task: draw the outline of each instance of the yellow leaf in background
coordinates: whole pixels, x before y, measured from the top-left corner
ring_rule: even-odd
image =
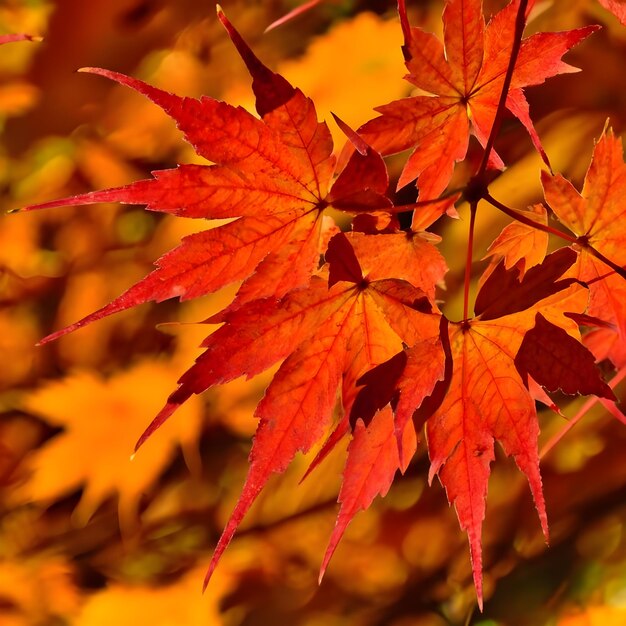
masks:
[[[372,108],[381,104],[407,95],[407,83],[401,79],[406,72],[401,51],[402,37],[400,26],[397,19],[385,20],[371,13],[365,12],[335,26],[325,35],[319,37],[312,42],[304,56],[299,59],[282,63],[276,70],[315,102],[319,118],[329,120],[331,110],[354,129],[376,115]],[[249,84],[235,86],[223,99],[230,102],[237,101],[254,110],[252,96],[249,92]],[[336,148],[340,148],[345,142],[345,137],[335,124],[330,124]]]
[[[225,561],[204,594],[201,593],[201,584],[205,574],[205,568],[192,569],[181,579],[169,585],[155,586],[114,584],[88,598],[74,625],[79,626],[219,626],[226,623],[239,623],[230,621],[226,622],[220,609],[220,601],[230,591],[234,581],[233,577],[227,573],[229,563]]]
[[[0,388],[8,388],[14,385],[20,384],[29,379],[33,374],[37,357],[35,344],[39,336],[36,317],[31,310],[24,306],[18,306],[14,308],[0,309],[0,353],[5,364],[0,370]],[[0,286],[0,295],[2,290]]]
[[[141,277],[145,268],[122,258],[121,262],[104,264],[102,269],[82,272],[77,271],[69,274],[66,283],[66,288],[59,306],[54,326],[60,328],[70,324],[106,304],[123,291],[133,279]],[[98,367],[108,361],[114,336],[123,341],[133,337],[144,322],[149,309],[145,307],[132,313],[113,316],[61,338],[57,346],[58,353],[65,363],[73,367]]]
[[[56,558],[46,558],[11,560],[0,562],[0,623],[4,626],[32,626],[36,624],[64,624],[77,610],[79,603],[79,593],[73,581],[72,568],[66,563]]]
[[[406,72],[401,51],[402,35],[397,19],[385,20],[371,13],[361,13],[348,21],[342,22],[330,30],[328,34],[315,40],[301,59],[282,63],[278,71],[313,99],[321,116],[326,117],[331,110],[341,117],[347,124],[356,127],[375,115],[373,107],[407,95],[407,84],[402,78]]]
[[[626,607],[621,606],[590,606],[580,611],[561,617],[557,623],[557,626],[623,626],[626,622]]]
[[[0,115],[6,116],[19,115],[26,111],[35,104],[39,96],[39,90],[32,85],[24,81],[16,81],[0,86]]]
[[[119,513],[122,530],[131,530],[137,519],[137,506],[142,493],[150,487],[173,458],[177,444],[182,446],[187,458],[193,459],[195,445],[200,430],[202,413],[200,400],[194,396],[141,451],[131,463],[130,458],[136,440],[163,404],[168,393],[175,388],[177,373],[158,361],[145,361],[127,371],[117,374],[106,380],[91,372],[79,372],[65,379],[47,384],[28,397],[23,408],[64,429],[31,456],[29,466],[33,475],[18,495],[34,502],[55,500],[82,486],[84,491],[74,514],[76,523],[85,524],[101,503],[110,495],[119,494]]]

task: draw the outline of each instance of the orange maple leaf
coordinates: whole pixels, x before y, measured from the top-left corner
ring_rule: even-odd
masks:
[[[74,520],[84,525],[105,499],[115,494],[119,496],[118,507],[121,530],[129,530],[136,526],[139,500],[143,492],[152,485],[172,457],[178,444],[190,453],[194,450],[201,426],[201,406],[199,402],[190,403],[178,423],[171,428],[148,450],[131,464],[128,453],[148,418],[157,410],[160,402],[150,390],[172,384],[175,372],[161,362],[144,361],[127,371],[119,373],[106,380],[88,371],[78,372],[62,380],[50,382],[28,396],[24,407],[53,425],[65,429],[30,456],[28,467],[32,474],[20,493],[27,500],[45,502],[62,497],[83,486],[83,493],[74,513]]]
[[[464,158],[467,151],[470,128],[484,147],[494,120],[510,56],[519,1],[514,0],[485,24],[481,0],[448,0],[443,15],[445,47],[435,36],[409,24],[404,0],[399,0],[398,6],[405,43],[403,50],[409,73],[406,78],[415,86],[432,95],[418,95],[393,102],[376,108],[381,115],[362,126],[358,131],[373,146],[383,154],[392,154],[410,148],[414,150],[404,167],[398,183],[399,188],[419,177],[420,199],[425,200],[438,197],[450,181],[455,163]],[[523,123],[544,160],[548,161],[529,115],[529,108],[523,92],[524,87],[542,83],[549,77],[578,70],[561,61],[562,55],[598,28],[594,25],[561,33],[538,33],[522,41],[506,103],[508,109]],[[503,168],[503,161],[493,151],[490,156],[492,167]],[[526,15],[535,3],[530,1]]]
[[[506,270],[516,266],[519,270],[520,281],[522,280],[527,270],[539,264],[544,260],[548,248],[549,237],[547,233],[520,222],[513,222],[505,227],[500,234],[490,245],[484,258],[494,257],[497,263],[502,257]],[[530,211],[519,211],[519,214],[542,225],[547,225],[547,210],[541,205],[534,205]]]
[[[586,336],[586,341],[598,359],[609,358],[619,367],[626,365],[626,280],[614,271],[615,267],[609,266],[594,253],[598,251],[617,266],[626,267],[626,233],[622,225],[626,211],[623,200],[626,195],[626,168],[621,140],[608,127],[597,142],[581,193],[566,179],[560,174],[553,176],[543,172],[542,179],[546,201],[561,222],[579,238],[579,256],[571,274],[589,285],[590,292],[589,314],[610,323],[612,327],[594,330]]]
[[[546,539],[549,533],[541,484],[537,440],[539,431],[534,400],[528,390],[527,369],[537,351],[537,340],[531,333],[539,335],[538,343],[545,352],[541,356],[551,369],[544,367],[530,372],[540,385],[555,390],[552,384],[555,365],[560,367],[559,383],[567,393],[596,393],[612,399],[612,391],[600,378],[592,356],[582,345],[577,323],[568,314],[582,313],[587,307],[588,290],[573,279],[555,280],[567,270],[575,260],[575,254],[567,247],[547,257],[543,264],[528,271],[520,283],[515,270],[506,272],[501,264],[485,283],[476,301],[476,319],[450,324],[449,335],[453,368],[449,390],[440,406],[426,424],[429,454],[431,459],[430,480],[437,474],[445,488],[450,503],[454,504],[461,527],[468,532],[474,580],[479,602],[482,608],[482,575],[481,528],[485,513],[485,501],[491,463],[494,459],[494,440],[500,442],[506,454],[513,456],[520,470],[527,476]],[[548,335],[556,327],[569,339],[555,344],[546,340],[544,324],[549,324]],[[521,363],[515,359],[529,336],[533,342]]]
[[[251,302],[236,310],[220,314],[218,320],[226,322],[204,342],[205,351],[179,381],[181,385],[170,397],[166,405],[138,441],[138,447],[190,397],[210,387],[243,375],[251,377],[278,361],[285,359],[254,413],[260,420],[250,457],[250,470],[240,498],[217,546],[207,576],[207,581],[240,522],[273,472],[283,472],[298,451],[306,452],[328,432],[340,388],[342,410],[348,415],[356,394],[356,381],[364,373],[401,350],[403,343],[414,345],[422,338],[439,336],[439,315],[422,291],[404,280],[371,278],[364,274],[359,261],[345,234],[338,234],[330,241],[326,255],[328,263],[327,278],[314,275],[307,289],[295,290],[280,300],[266,299]]]

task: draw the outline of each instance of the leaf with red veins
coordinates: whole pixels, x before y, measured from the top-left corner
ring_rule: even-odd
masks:
[[[402,349],[402,342],[426,332],[435,333],[439,323],[439,316],[420,312],[412,307],[424,297],[422,292],[401,281],[377,281],[364,285],[357,270],[350,271],[359,282],[349,282],[350,276],[342,270],[336,270],[331,266],[338,262],[343,268],[345,236],[339,234],[330,247],[331,276],[342,272],[342,280],[331,287],[329,293],[350,294],[340,307],[321,322],[312,335],[298,345],[292,340],[293,350],[282,364],[257,409],[256,415],[261,418],[250,457],[250,470],[240,498],[216,548],[206,577],[206,583],[239,524],[272,473],[284,471],[298,451],[306,452],[329,430],[338,390],[342,384],[342,407],[347,414],[354,397],[355,381],[366,371]],[[178,392],[181,400],[190,395],[191,389],[183,377]],[[259,316],[245,316],[244,328],[258,324]],[[202,358],[205,366],[212,367],[218,356],[212,353],[209,358]],[[310,288],[298,291],[298,298],[305,298]],[[199,367],[193,376],[203,378],[203,367]],[[231,328],[229,332],[240,334],[242,329]],[[250,359],[256,354],[254,345],[250,351]],[[346,381],[354,381],[346,393]],[[222,358],[230,358],[227,350]],[[284,308],[279,304],[277,314]],[[195,384],[192,392],[198,392]]]
[[[527,476],[544,533],[548,533],[537,448],[538,426],[534,402],[515,367],[514,360],[526,333],[534,326],[536,313],[541,313],[546,319],[564,329],[572,336],[580,339],[577,324],[563,313],[584,311],[587,303],[587,290],[579,284],[572,284],[565,289],[538,302],[531,308],[498,318],[485,321],[478,319],[463,323],[450,324],[449,334],[453,361],[453,372],[449,390],[442,404],[426,424],[431,467],[430,478],[438,475],[446,491],[449,502],[455,506],[461,527],[468,532],[474,580],[480,607],[482,607],[482,574],[481,529],[485,513],[485,501],[491,462],[494,458],[494,440],[500,442],[506,454],[513,456],[520,470]]]
[[[96,191],[30,206],[23,210],[33,210],[98,203],[109,203],[138,204],[145,205],[148,210],[158,211],[191,218],[221,219],[237,217],[258,217],[264,215],[278,215],[308,208],[313,211],[317,204],[303,189],[294,189],[292,184],[276,175],[239,170],[230,167],[193,165],[180,165],[176,169],[155,171],[152,179],[138,181],[122,187]]]
[[[410,232],[385,233],[374,236],[353,232],[348,237],[358,256],[366,276],[372,280],[388,278],[398,278],[407,281],[427,294],[429,298],[434,299],[436,286],[442,284],[444,276],[448,269],[445,260],[434,244],[440,240],[438,236],[427,232]]]
[[[359,511],[367,509],[378,494],[383,497],[387,494],[398,468],[404,473],[416,449],[417,442],[413,425],[408,422],[403,433],[403,446],[407,453],[405,462],[401,463],[398,454],[398,448],[395,437],[393,416],[389,407],[376,414],[369,425],[365,426],[361,420],[357,421],[349,448],[339,500],[341,505],[337,521],[329,542],[320,571],[320,581],[332,556],[349,523]]]
[[[176,121],[178,127],[199,155],[218,165],[235,166],[240,170],[277,175],[290,182],[312,201],[318,201],[316,177],[311,174],[311,163],[295,157],[294,151],[284,143],[279,132],[241,108],[204,96],[199,100],[187,97],[182,98],[125,75],[99,68],[82,68],[83,72],[101,75],[141,93],[159,106]],[[333,160],[329,153],[326,160]]]
[[[345,365],[348,341],[358,323],[355,315],[356,299],[351,299],[348,303],[327,320],[319,332],[290,356],[282,365],[266,392],[255,413],[261,419],[255,436],[250,458],[250,467],[242,493],[215,549],[206,578],[207,582],[240,523],[272,473],[284,471],[298,451],[307,452],[327,431],[335,404],[337,391]]]
[[[542,84],[547,79],[560,74],[576,73],[581,70],[562,61],[562,56],[589,36],[601,28],[598,24],[571,30],[552,33],[537,33],[522,41],[511,84],[512,89]]]
[[[420,432],[426,421],[440,405],[448,389],[452,372],[452,362],[449,345],[442,340],[447,338],[448,330],[448,321],[441,316],[438,335],[430,337],[423,337],[410,347],[370,370],[357,381],[357,385],[362,385],[358,392],[350,413],[350,423],[354,425],[359,418],[365,425],[369,425],[377,411],[382,410],[386,405],[390,405],[394,413],[394,429],[396,434],[399,456],[402,461],[406,461],[402,435],[408,422],[412,421],[416,434]]]
[[[335,167],[331,135],[325,123],[318,123],[312,101],[261,64],[220,10],[219,15],[250,70],[263,119],[258,119],[246,111],[210,98],[181,98],[129,77],[105,70],[90,68],[83,70],[105,76],[142,93],[166,111],[172,117],[199,154],[216,163],[211,166],[189,165],[154,173],[154,178],[114,189],[94,192],[30,207],[29,209],[100,202],[142,203],[151,209],[188,217],[217,219],[238,218],[235,222],[185,239],[181,245],[158,260],[156,270],[104,308],[45,339],[55,338],[109,314],[146,302],[176,297],[187,299],[207,294],[235,281],[244,281],[230,311],[254,299],[268,297],[281,298],[292,290],[305,286],[318,266],[320,254],[328,238],[322,211],[328,204],[326,199]],[[356,211],[391,208],[391,202],[383,196],[387,186],[387,172],[381,157],[372,151],[360,165],[357,158],[351,161],[352,174],[361,179],[351,181],[349,198],[344,197],[342,208]],[[338,189],[347,188],[340,180]]]
[[[334,158],[330,157],[333,146],[331,134],[326,124],[318,122],[313,102],[281,76],[273,72],[263,65],[225,15],[218,4],[217,9],[218,17],[227,31],[253,79],[252,88],[256,98],[256,108],[267,126],[277,131],[285,145],[289,146],[298,159],[308,168],[308,178],[301,176],[301,180],[307,179],[308,187],[315,186],[318,199],[325,196],[328,189],[328,182],[333,173],[335,164]]]
[[[580,238],[581,251],[577,262],[570,274],[590,285],[590,303],[588,314],[613,324],[616,328],[617,338],[609,328],[598,331],[604,338],[605,356],[612,354],[619,360],[626,344],[626,281],[588,251],[588,244],[618,266],[626,267],[626,232],[622,225],[626,216],[626,206],[623,201],[626,196],[626,166],[624,162],[621,140],[613,135],[612,129],[607,129],[596,144],[590,166],[587,172],[581,195],[561,174],[553,176],[543,173],[542,178],[546,200],[561,222]],[[615,341],[610,341],[612,333]]]
[[[432,337],[438,334],[439,328],[440,312],[427,298],[421,290],[417,289],[405,281],[395,279],[373,281],[365,292],[383,314],[388,324],[402,340],[407,345],[412,345],[426,337]]]
[[[336,311],[351,308],[354,298],[361,298],[363,311],[357,307],[355,314],[363,324],[359,334],[350,339],[350,359],[344,377],[350,372],[354,382],[365,371],[374,365],[387,359],[401,348],[401,341],[410,344],[422,337],[436,335],[440,315],[431,307],[424,292],[401,280],[382,280],[364,284],[359,268],[352,283],[347,275],[329,288],[323,278],[314,275],[308,288],[293,291],[280,300],[272,298],[250,302],[238,309],[219,313],[207,322],[224,322],[224,325],[207,338],[202,345],[206,349],[179,381],[179,388],[171,394],[165,406],[149,426],[139,440],[137,448],[174,413],[176,409],[192,395],[201,393],[210,387],[244,375],[250,378],[286,357],[328,324],[328,320]],[[339,255],[330,255],[331,267],[342,260]],[[344,235],[340,234],[336,240],[347,245]]]
[[[358,129],[366,141],[385,156],[410,148],[415,148],[400,178],[400,187],[417,178],[421,201],[437,198],[449,183],[455,164],[466,156],[470,127],[484,146],[495,117],[512,48],[519,1],[515,0],[497,14],[485,28],[481,0],[448,0],[443,13],[445,47],[435,36],[409,25],[404,0],[400,0],[398,7],[405,40],[403,50],[408,70],[407,80],[433,96],[419,96],[391,103],[376,109],[382,115]],[[547,158],[531,120],[521,88],[542,83],[548,78],[577,70],[560,60],[564,54],[598,28],[592,26],[560,33],[539,33],[522,41],[519,57],[514,70],[507,105],[526,127],[534,144],[548,165]],[[491,154],[490,167],[502,168],[504,164],[498,156]],[[438,120],[434,111],[441,113]]]
[[[484,85],[502,75],[506,73],[510,59],[510,53],[515,30],[515,24],[519,6],[519,0],[515,0],[506,5],[503,9],[491,17],[488,27],[485,31],[484,44],[484,58],[490,59],[490,65],[484,64],[481,68],[482,84]],[[525,16],[527,20],[537,0],[529,0],[526,6]]]
[[[469,135],[469,123],[465,107],[456,106],[449,109],[444,124],[426,133],[420,138],[420,142],[408,159],[399,178],[397,188],[400,189],[419,177],[420,201],[435,199],[445,190],[452,176],[455,163],[463,159],[467,152]]]
[[[445,52],[452,76],[452,81],[461,94],[468,94],[472,92],[483,63],[484,47],[484,34],[485,26],[481,3],[474,0],[457,0],[447,2],[443,14]]]
[[[626,26],[626,0],[599,0],[600,4],[615,15],[619,20],[622,24]]]
[[[524,93],[521,89],[511,89],[507,97],[506,106],[513,115],[523,124],[527,131],[535,148],[544,162],[551,168],[548,157],[542,145],[539,137],[530,117],[530,109]]]
[[[357,131],[369,141],[374,138],[373,146],[383,155],[393,154],[415,146],[422,137],[444,127],[449,119],[457,114],[457,99],[453,97],[447,97],[435,98],[427,96],[416,96],[397,100],[374,108],[381,115],[368,122]],[[428,149],[428,145],[424,145],[423,149]]]
[[[444,48],[441,42],[434,34],[426,32],[419,28],[410,26],[407,15],[405,0],[398,0],[398,10],[404,37],[403,51],[406,65],[409,73],[405,78],[419,88],[433,94],[455,96],[461,93],[455,84],[452,69],[446,60]]]
[[[357,417],[364,417],[368,425],[375,411],[370,412],[370,407],[363,413],[355,405],[360,402],[362,379],[389,362],[392,347],[397,345],[396,341],[397,335],[384,323],[376,322],[368,308],[364,307],[363,312],[364,329],[367,331],[362,334],[355,333],[352,338],[355,357],[344,374],[341,386],[341,400],[343,416],[326,440],[311,463],[302,479],[306,478],[344,438],[355,424]],[[434,327],[427,318],[417,315],[409,308],[400,308],[397,315],[401,318],[413,319],[416,327]],[[414,335],[415,328],[408,331],[398,325],[397,329],[406,337]],[[382,364],[372,369],[372,364]],[[379,406],[383,408],[387,401]],[[382,282],[379,286],[384,289]],[[405,354],[399,351],[399,355]]]
[[[445,379],[446,371],[446,356],[440,336],[423,339],[406,350],[406,366],[397,383],[398,400],[394,410],[395,429],[400,457],[405,461],[407,452],[403,446],[402,434],[409,422],[413,423],[415,430],[421,430],[425,421],[413,419],[416,413],[426,398],[430,397],[433,393],[437,384]]]
[[[353,285],[338,284],[329,290],[326,279],[314,275],[307,289],[295,290],[280,300],[272,298],[253,301],[233,311],[224,311],[209,319],[209,323],[224,322],[222,326],[206,338],[201,345],[205,350],[178,381],[179,386],[169,397],[165,406],[145,430],[136,444],[136,450],[193,394],[199,394],[213,386],[225,383],[242,376],[250,379],[288,356],[310,337],[353,298]]]
[[[529,374],[543,387],[549,391],[554,392],[559,390],[570,395],[594,395],[612,400],[616,399],[611,389],[601,378],[592,353],[563,329],[547,321],[541,314],[537,312],[534,327],[526,333],[515,359],[515,365],[525,383]]]
[[[293,228],[282,246],[276,247],[257,265],[253,274],[243,282],[233,301],[225,310],[234,310],[251,301],[264,298],[282,298],[292,290],[308,283],[311,277],[312,269],[318,266],[320,255],[324,253],[327,237],[323,231],[329,225],[316,213],[308,213],[294,223]]]
[[[505,227],[501,233],[488,248],[487,253],[483,259],[490,257],[503,258],[505,270],[509,270],[516,266],[519,270],[519,279],[522,280],[527,270],[543,262],[546,255],[549,238],[548,234],[520,222],[515,221]],[[541,204],[531,206],[531,210],[519,212],[529,219],[543,225],[547,225],[547,212]]]
[[[246,65],[253,79],[252,88],[256,98],[256,108],[266,125],[278,132],[283,142],[305,166],[308,171],[308,177],[301,175],[300,180],[306,180],[308,188],[315,187],[318,199],[324,197],[328,190],[328,183],[334,171],[335,161],[331,155],[333,147],[332,138],[326,123],[318,122],[313,102],[281,76],[273,72],[263,65],[228,19],[218,5],[217,14]]]

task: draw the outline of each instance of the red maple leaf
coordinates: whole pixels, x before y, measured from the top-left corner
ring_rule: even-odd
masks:
[[[244,281],[230,309],[235,309],[252,300],[271,296],[279,298],[308,282],[330,235],[322,215],[328,205],[353,214],[394,209],[386,194],[389,176],[381,156],[354,134],[358,149],[331,186],[335,165],[331,135],[325,123],[318,123],[313,102],[279,75],[272,72],[259,61],[221,11],[217,13],[251,72],[260,120],[242,109],[205,96],[200,100],[179,97],[132,78],[103,69],[87,68],[81,71],[102,75],[138,91],[166,110],[198,153],[216,165],[181,165],[175,169],[153,172],[153,178],[118,188],[92,192],[28,207],[28,210],[102,202],[145,204],[148,209],[191,218],[238,218],[225,225],[185,237],[180,246],[157,260],[157,269],[105,307],[42,340],[47,342],[103,317],[142,303],[172,298],[189,299],[211,293],[232,282]],[[442,277],[446,266],[440,258],[430,271],[432,283],[417,285],[430,292]],[[433,247],[427,254],[438,256]],[[432,245],[424,241],[423,250]]]
[[[461,525],[468,533],[476,590],[482,607],[482,579],[481,530],[491,462],[494,458],[493,444],[496,439],[527,476],[546,538],[548,529],[540,478],[537,439],[539,431],[534,400],[528,390],[527,373],[531,374],[539,384],[552,391],[558,387],[567,393],[592,393],[614,399],[610,389],[600,378],[592,356],[582,345],[577,323],[569,314],[581,313],[587,308],[588,290],[572,279],[556,280],[574,262],[575,254],[566,248],[549,256],[543,264],[529,270],[520,283],[515,270],[506,272],[502,266],[487,279],[476,301],[476,319],[450,324],[449,338],[454,366],[449,390],[442,403],[426,425],[431,462],[430,479],[438,475],[445,489],[450,503],[454,505]],[[555,329],[559,331],[558,341],[549,336]]]
[[[326,439],[311,468],[347,433],[352,433],[341,491],[339,516],[322,565],[322,573],[351,518],[389,488],[397,470],[406,470],[426,423],[432,477],[438,475],[469,539],[477,595],[482,606],[481,524],[496,439],[527,475],[546,537],[547,523],[537,456],[538,426],[534,398],[550,403],[546,390],[614,397],[597,372],[592,354],[582,344],[578,324],[591,320],[589,313],[619,326],[620,347],[624,337],[623,285],[610,282],[626,260],[623,230],[609,228],[623,213],[618,201],[626,191],[626,170],[617,141],[609,133],[598,142],[581,197],[563,177],[543,175],[547,200],[563,223],[576,234],[580,255],[566,247],[545,258],[546,232],[553,232],[541,215],[515,213],[524,224],[509,225],[489,250],[505,260],[489,269],[475,302],[475,318],[449,323],[433,302],[447,266],[435,246],[438,237],[418,230],[432,222],[453,199],[444,199],[415,214],[412,229],[400,232],[395,214],[415,207],[396,207],[387,196],[388,174],[382,155],[414,147],[399,182],[401,186],[419,177],[421,199],[436,199],[448,184],[455,164],[466,155],[470,128],[484,145],[495,121],[509,63],[512,86],[501,102],[526,126],[537,149],[546,157],[530,119],[523,88],[575,69],[560,61],[563,54],[597,28],[591,27],[560,33],[540,33],[523,40],[517,58],[510,51],[531,6],[514,0],[485,26],[481,0],[448,0],[443,13],[445,46],[432,35],[409,26],[404,0],[398,5],[410,82],[432,95],[419,95],[379,107],[381,116],[362,127],[358,135],[337,118],[353,149],[344,167],[337,173],[327,124],[318,121],[313,103],[298,89],[262,64],[218,7],[218,16],[251,73],[259,117],[211,98],[181,98],[124,75],[101,69],[86,68],[144,94],[171,116],[196,151],[213,165],[181,165],[124,187],[93,192],[37,205],[29,209],[100,202],[130,203],[187,218],[235,220],[189,237],[159,260],[154,271],[107,306],[43,340],[48,341],[109,314],[149,301],[203,296],[237,280],[243,282],[233,303],[207,322],[223,324],[203,342],[204,350],[137,443],[137,448],[192,395],[239,377],[252,377],[275,364],[282,363],[255,412],[259,420],[244,488],[213,555],[206,582],[248,510],[272,474],[284,471],[295,455]],[[329,206],[355,216],[352,233],[343,234],[324,213]],[[467,319],[470,270],[468,262],[464,308]],[[489,153],[491,165],[504,166],[495,152]],[[477,184],[478,197],[491,199]],[[478,203],[472,200],[472,222]]]
[[[218,317],[225,323],[204,342],[205,351],[180,381],[180,386],[138,442],[138,447],[191,395],[243,375],[251,377],[278,361],[284,360],[254,414],[260,419],[250,457],[250,470],[240,498],[216,548],[207,576],[207,581],[239,524],[272,473],[284,471],[298,451],[306,452],[328,433],[339,389],[343,413],[349,414],[356,392],[356,382],[362,374],[402,349],[403,342],[410,345],[439,335],[439,316],[423,292],[405,281],[396,279],[371,279],[366,276],[346,236],[338,233],[330,242],[326,256],[329,268],[327,278],[315,275],[307,288],[294,291],[282,298],[257,300]],[[385,492],[399,466],[397,446],[393,438],[394,453],[385,453],[385,461],[368,482],[368,493]],[[352,492],[351,481],[356,478],[347,470],[343,500],[350,512],[342,511],[339,529],[343,529],[359,508],[345,492]],[[352,447],[361,454],[374,443],[361,433]],[[374,438],[383,436],[376,426]],[[333,541],[338,541],[341,530],[335,533]],[[406,436],[411,437],[409,423]]]
[[[409,25],[404,0],[399,0],[398,6],[405,43],[403,49],[408,71],[407,80],[428,94],[406,98],[375,108],[381,115],[362,126],[358,132],[381,153],[386,155],[412,148],[413,152],[406,163],[398,183],[399,188],[419,177],[420,200],[437,198],[449,183],[455,163],[466,156],[470,128],[484,147],[494,120],[512,48],[519,0],[514,0],[485,24],[481,0],[448,0],[443,13],[444,45],[432,34]],[[548,164],[547,158],[531,120],[523,88],[542,83],[549,77],[578,70],[561,61],[563,54],[598,28],[591,26],[580,29],[556,33],[537,33],[522,41],[506,102],[507,108],[526,126],[535,146]],[[490,156],[493,167],[502,168],[503,164],[499,156],[493,151]],[[528,2],[527,15],[535,2]]]

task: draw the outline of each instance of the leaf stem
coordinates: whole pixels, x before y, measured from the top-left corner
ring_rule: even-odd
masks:
[[[490,155],[496,138],[500,130],[510,86],[521,44],[523,33],[526,23],[526,11],[528,0],[520,0],[518,11],[516,16],[514,36],[509,62],[505,76],[501,93],[493,124],[485,147],[485,151],[476,177],[481,178],[486,171]]]
[[[465,269],[464,284],[463,322],[466,323],[469,318],[469,291],[471,275],[471,269],[473,254],[473,244],[475,224],[475,220],[477,209],[477,202],[472,202],[470,205],[470,220],[468,240],[466,265]]]
[[[433,205],[441,202],[453,196],[461,193],[465,189],[461,187],[462,188],[455,188],[447,191],[436,198],[428,200],[414,202],[409,204],[401,205],[395,205],[389,209],[385,209],[386,211],[395,212],[400,212],[412,210],[420,207]]]
[[[621,277],[626,280],[626,268],[622,267],[608,258],[582,238],[558,230],[552,227],[540,223],[528,218],[519,212],[503,204],[494,198],[486,191],[482,197],[493,206],[497,208],[507,215],[520,222],[532,227],[560,238],[572,244],[576,244],[587,251],[605,264]]]
[[[604,263],[609,267],[622,278],[626,280],[626,269],[618,265],[606,257],[600,252],[587,243],[587,244],[582,246],[591,254]]]
[[[497,208],[510,217],[524,224],[536,229],[553,235],[573,244],[579,242],[578,238],[573,235],[560,231],[550,226],[542,224],[527,217],[518,211],[503,204],[494,198],[487,192],[483,197],[483,198],[493,206]]]

